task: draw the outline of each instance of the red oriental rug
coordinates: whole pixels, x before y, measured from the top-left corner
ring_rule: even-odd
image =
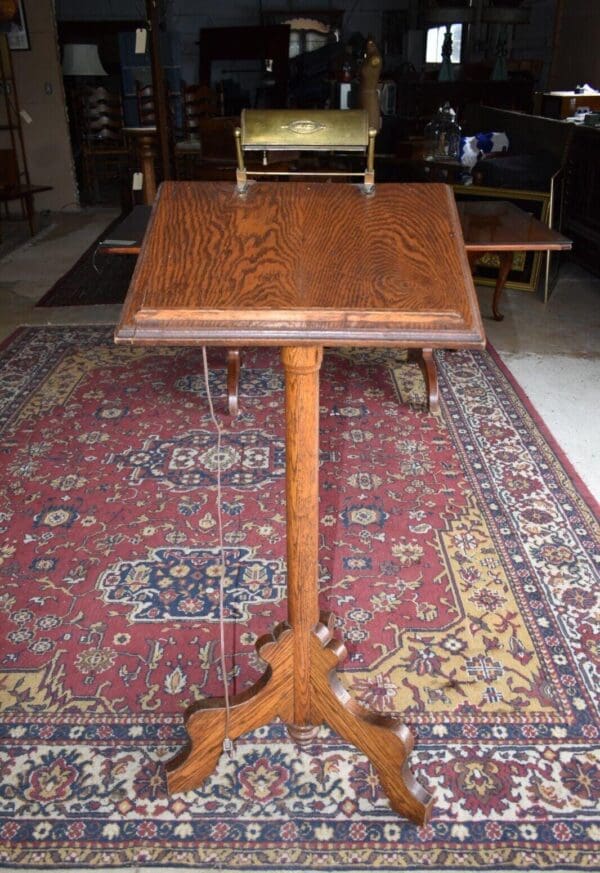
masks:
[[[401,714],[418,736],[411,769],[437,793],[432,822],[421,829],[393,814],[366,759],[324,727],[310,752],[298,752],[279,723],[245,736],[201,789],[172,797],[166,794],[163,764],[184,743],[183,710],[196,697],[219,695],[215,433],[206,410],[200,350],[116,348],[108,329],[80,328],[24,329],[1,349],[0,632],[0,864],[14,869],[106,867],[213,870],[400,870],[590,869],[599,866],[598,580],[594,566],[600,536],[590,499],[494,355],[470,352],[437,354],[443,408],[439,418],[426,413],[419,368],[397,351],[328,350],[323,369],[321,404],[321,606],[335,611],[350,653],[341,677],[352,694],[376,711]],[[226,641],[232,690],[241,691],[262,672],[252,642],[285,616],[284,453],[282,373],[275,350],[246,352],[241,383],[242,415],[226,425],[222,454],[224,534],[227,552]],[[225,408],[225,371],[219,351],[211,353],[213,394]]]

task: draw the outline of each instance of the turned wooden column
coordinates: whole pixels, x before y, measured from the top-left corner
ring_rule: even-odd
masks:
[[[152,205],[156,195],[155,154],[155,138],[154,134],[144,134],[139,136],[138,144],[141,170],[143,174],[143,200],[146,205]]]
[[[287,454],[286,477],[288,600],[288,620],[294,631],[294,724],[289,727],[290,734],[300,745],[310,741],[318,729],[310,725],[311,701],[311,636],[319,620],[318,593],[318,538],[319,494],[318,471],[319,435],[319,373],[323,354],[322,347],[295,346],[282,349],[282,359],[285,371],[286,397],[286,450]]]
[[[169,145],[169,109],[167,99],[167,92],[164,71],[161,60],[160,46],[161,18],[161,5],[154,0],[146,0],[146,18],[149,23],[152,81],[155,105],[156,122],[159,147],[162,165],[163,178],[166,180],[171,178],[171,155]]]

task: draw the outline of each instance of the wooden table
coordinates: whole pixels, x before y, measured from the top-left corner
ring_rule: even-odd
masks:
[[[123,255],[139,255],[143,239],[146,232],[151,213],[152,207],[148,205],[136,205],[124,219],[111,229],[109,235],[99,242],[99,250],[106,254]]]
[[[466,248],[470,264],[474,268],[476,262],[484,253],[497,253],[499,260],[499,269],[492,303],[493,317],[500,322],[504,317],[499,310],[499,302],[512,266],[514,253],[520,251],[552,251],[567,250],[571,248],[572,242],[531,215],[508,201],[491,200],[489,201],[462,201],[457,204]]]
[[[577,93],[573,91],[550,91],[542,93],[541,106],[541,114],[553,118],[563,119],[574,116],[579,107],[586,107],[594,111],[600,110],[600,92],[596,91],[590,92]]]
[[[251,689],[232,698],[228,734],[233,739],[280,716],[297,742],[310,742],[316,725],[324,723],[365,753],[376,769],[393,808],[419,824],[427,821],[433,799],[408,771],[407,758],[414,742],[410,731],[397,719],[371,713],[351,699],[334,674],[346,651],[342,642],[333,637],[333,619],[318,612],[318,531],[319,375],[324,346],[352,345],[421,348],[483,348],[485,339],[452,191],[445,185],[380,185],[368,196],[359,185],[306,183],[250,183],[247,193],[239,194],[229,182],[166,183],[161,186],[116,333],[116,342],[149,345],[281,345],[285,379],[288,620],[256,643],[269,668]],[[226,730],[226,711],[222,699],[198,701],[185,716],[190,744],[167,765],[169,791],[197,788],[213,769],[221,753]]]

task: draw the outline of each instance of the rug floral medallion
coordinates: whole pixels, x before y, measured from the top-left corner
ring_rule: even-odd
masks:
[[[427,413],[419,366],[399,350],[327,350],[321,379],[320,584],[322,607],[333,611],[349,652],[340,675],[351,694],[374,711],[401,716],[417,737],[410,767],[437,797],[430,825],[420,828],[393,814],[368,761],[324,726],[312,748],[300,752],[279,722],[242,737],[201,789],[168,796],[163,765],[186,742],[183,713],[192,700],[223,694],[219,660],[219,575],[216,434],[208,413],[200,349],[115,348],[108,328],[36,328],[17,333],[0,352],[1,499],[0,506],[0,863],[7,868],[193,868],[197,870],[401,870],[592,869],[600,864],[598,523],[591,502],[514,385],[490,353],[437,353],[442,402],[439,417]],[[253,642],[286,616],[284,378],[276,349],[248,350],[243,355],[240,417],[224,416],[226,387],[223,352],[210,352],[210,385],[224,430],[220,460],[225,561],[224,604],[228,677],[232,693],[247,689],[264,671]]]

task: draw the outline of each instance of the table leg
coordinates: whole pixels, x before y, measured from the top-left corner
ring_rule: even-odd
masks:
[[[144,135],[139,137],[139,152],[141,169],[143,176],[143,202],[147,205],[152,205],[156,196],[156,184],[154,150],[154,137],[151,135]]]
[[[435,413],[439,412],[439,390],[436,363],[433,354],[433,350],[428,348],[423,348],[420,357],[419,362],[424,376],[430,412]]]
[[[497,252],[499,260],[499,268],[492,303],[493,316],[495,320],[500,321],[504,319],[503,315],[499,310],[499,302],[510,271],[512,267],[514,253],[511,251],[501,251]]]
[[[195,788],[210,774],[220,755],[225,735],[233,739],[279,716],[288,724],[292,735],[306,741],[311,738],[313,725],[326,723],[343,738],[351,742],[370,759],[395,810],[418,824],[427,823],[434,800],[414,778],[406,765],[413,743],[412,734],[399,720],[369,712],[351,699],[335,675],[336,666],[346,657],[345,646],[332,635],[333,620],[318,613],[318,462],[319,440],[319,373],[322,357],[322,347],[289,347],[282,350],[286,381],[286,458],[288,621],[278,626],[273,634],[258,641],[257,649],[269,666],[259,681],[249,690],[231,699],[228,713],[222,699],[199,701],[189,710],[185,721],[191,743],[167,765],[169,790],[173,792]]]
[[[229,349],[227,353],[227,382],[228,404],[228,412],[233,417],[237,416],[239,409],[239,390],[240,368],[240,353],[239,349]]]
[[[319,423],[319,372],[322,360],[322,347],[291,347],[282,349],[282,359],[285,371],[286,447],[287,585],[289,622],[294,632],[294,725],[302,727],[311,724],[311,644],[313,631],[319,620],[318,591],[318,525],[319,487],[318,483]]]
[[[35,232],[35,216],[33,195],[27,194],[22,196],[22,207],[24,206],[23,210],[26,215],[31,236],[34,236]]]
[[[545,261],[544,286],[544,305],[548,304],[549,296],[550,270],[551,254],[551,250],[547,249],[545,253],[546,256]]]
[[[510,271],[512,267],[514,251],[500,251],[492,250],[492,253],[497,255],[499,260],[499,268],[492,303],[493,320],[502,321],[504,317],[499,310],[499,302]],[[474,272],[475,266],[478,259],[489,252],[467,250],[467,255],[471,271]]]

